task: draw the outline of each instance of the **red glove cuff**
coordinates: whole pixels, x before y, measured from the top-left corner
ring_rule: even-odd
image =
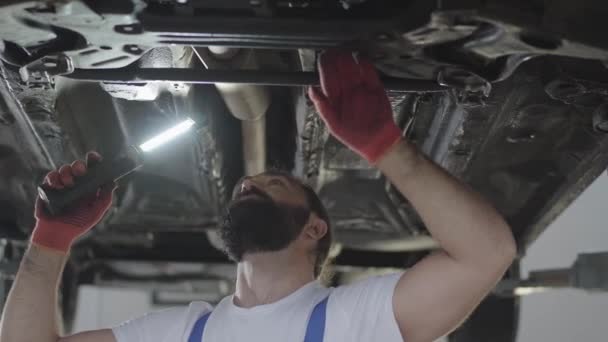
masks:
[[[382,128],[378,130],[377,135],[375,132],[374,138],[358,147],[359,153],[371,163],[374,164],[396,144],[401,140],[401,132],[392,120],[385,124]]]
[[[33,231],[31,240],[33,244],[55,250],[64,253],[68,253],[75,238],[74,233],[72,232],[66,231],[65,227],[38,221]]]

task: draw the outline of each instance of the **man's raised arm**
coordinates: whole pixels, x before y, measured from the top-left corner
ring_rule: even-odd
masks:
[[[498,282],[515,257],[516,249],[511,230],[495,209],[474,192],[452,177],[436,165],[422,156],[407,142],[400,142],[383,157],[378,164],[379,168],[411,203],[420,215],[431,235],[437,240],[441,249],[422,260],[404,274],[397,285],[393,300],[393,307],[403,335],[409,341],[431,341],[450,332],[462,322]]]
[[[32,235],[32,241],[22,260],[21,264],[5,305],[0,324],[0,342],[115,342],[114,336],[110,329],[84,333],[62,338],[59,330],[57,310],[57,296],[58,284],[66,262],[71,243],[99,222],[111,204],[114,184],[111,184],[67,210],[64,214],[53,217],[45,212],[39,199],[36,204],[36,215],[37,223]],[[84,162],[78,161],[69,166],[64,166],[58,171],[51,172],[45,179],[45,186],[58,189],[73,186],[74,178],[86,174],[86,166]],[[91,153],[87,155],[87,164],[100,160],[100,155]]]
[[[459,325],[492,289],[513,261],[516,253],[515,243],[510,228],[496,210],[477,194],[421,154],[413,145],[402,139],[400,131],[394,122],[389,101],[372,64],[366,60],[344,53],[332,51],[322,54],[319,61],[322,89],[310,88],[309,95],[333,135],[380,169],[412,204],[441,248],[418,263],[400,278],[393,296],[393,310],[402,335],[407,342],[432,341],[448,333]]]

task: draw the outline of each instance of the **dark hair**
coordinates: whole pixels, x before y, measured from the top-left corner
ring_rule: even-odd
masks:
[[[315,278],[319,277],[323,272],[323,269],[328,259],[329,252],[332,244],[333,236],[329,216],[326,209],[321,200],[313,189],[308,185],[301,182],[300,183],[305,192],[307,200],[310,210],[326,223],[327,227],[327,233],[318,241],[315,253],[314,274]]]

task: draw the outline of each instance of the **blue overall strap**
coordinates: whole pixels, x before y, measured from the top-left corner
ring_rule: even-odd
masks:
[[[210,317],[211,313],[212,312],[208,312],[197,320],[194,325],[190,335],[188,339],[188,342],[201,342],[202,340],[204,330],[209,317]]]
[[[323,342],[326,318],[326,310],[328,299],[330,297],[326,297],[314,307],[309,319],[304,340],[304,342]]]

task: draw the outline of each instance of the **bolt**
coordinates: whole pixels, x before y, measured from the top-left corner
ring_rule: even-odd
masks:
[[[130,53],[135,54],[140,54],[144,51],[137,45],[133,44],[128,44],[123,47],[123,50]]]
[[[142,30],[140,26],[136,24],[130,24],[126,25],[118,25],[114,27],[117,32],[131,34],[137,34],[142,32]]]

